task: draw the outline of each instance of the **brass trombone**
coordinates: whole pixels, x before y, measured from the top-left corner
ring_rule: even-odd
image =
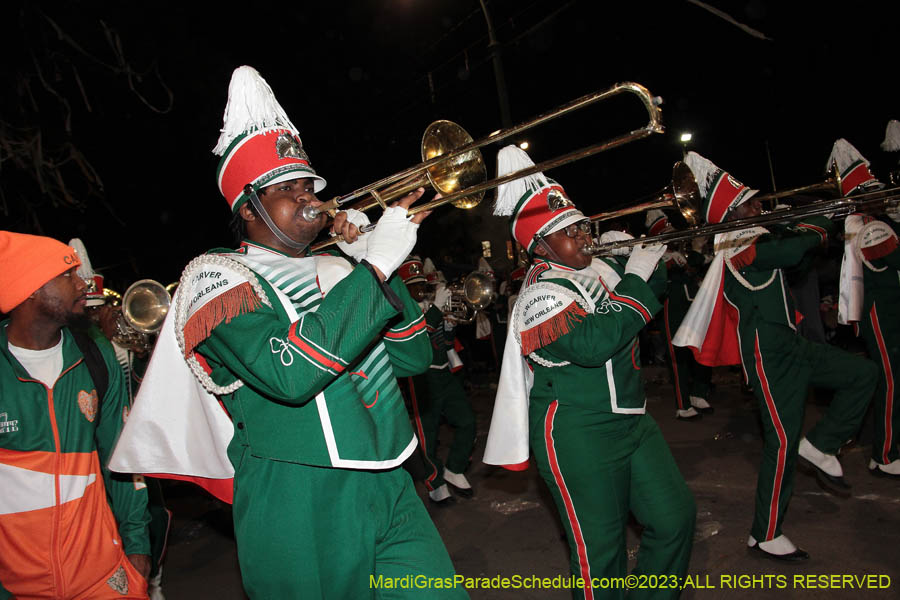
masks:
[[[698,209],[700,202],[700,196],[698,186],[689,167],[684,163],[680,161],[675,163],[671,183],[660,191],[652,195],[650,200],[628,207],[595,214],[589,217],[592,224],[658,208],[675,209],[680,213],[689,227],[699,226]]]
[[[666,232],[655,236],[625,240],[590,246],[587,251],[592,255],[609,254],[614,250],[639,244],[667,244],[692,239],[699,236],[708,236],[743,229],[754,226],[791,221],[809,216],[828,215],[833,218],[842,218],[856,212],[877,212],[900,204],[900,185],[878,190],[826,200],[800,207],[763,213],[757,216],[695,227],[682,230]]]
[[[386,203],[382,188],[393,190],[390,186],[417,176],[442,163],[451,163],[475,151],[480,156],[479,148],[499,142],[554,119],[601,101],[623,93],[632,93],[640,99],[648,115],[648,122],[642,127],[610,139],[562,155],[509,174],[469,186],[462,186],[442,197],[411,208],[408,212],[412,215],[467,198],[480,197],[484,192],[514,180],[570,163],[593,155],[664,131],[661,121],[660,98],[654,96],[642,85],[631,82],[618,83],[606,90],[585,95],[550,112],[509,128],[497,131],[477,141],[470,141],[443,153],[430,156],[421,163],[343,196],[338,197],[317,207],[307,207],[303,215],[311,220],[323,212],[333,213],[348,202],[367,195],[371,197],[354,209],[363,210]],[[313,246],[313,251],[343,240],[339,235]],[[361,233],[371,231],[375,224],[360,228]],[[406,191],[412,191],[421,185],[415,185]],[[427,157],[423,146],[423,158]]]
[[[827,178],[821,182],[766,194],[754,196],[761,202],[773,202],[773,207],[776,200],[781,198],[812,193],[825,192],[833,193],[837,197],[842,196],[842,179],[839,170],[835,161],[832,161]]]

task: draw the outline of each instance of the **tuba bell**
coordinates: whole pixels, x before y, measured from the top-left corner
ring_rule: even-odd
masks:
[[[446,286],[450,292],[450,298],[442,309],[444,316],[460,323],[470,323],[474,320],[477,313],[487,307],[492,302],[494,291],[494,282],[490,275],[480,271],[473,271],[463,279],[452,282]]]
[[[153,345],[151,335],[159,331],[166,317],[171,301],[169,293],[163,285],[153,280],[145,279],[133,283],[121,297],[121,309],[115,323],[116,332],[112,340],[121,346],[130,349],[139,354],[149,352]]]

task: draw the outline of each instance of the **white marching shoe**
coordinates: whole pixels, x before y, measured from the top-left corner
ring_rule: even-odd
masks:
[[[428,492],[429,499],[433,502],[439,505],[445,505],[453,503],[454,500],[446,483],[436,488]]]
[[[896,478],[900,479],[900,459],[894,460],[889,463],[885,464],[876,463],[873,459],[870,459],[868,467],[871,474],[881,477]]]
[[[449,470],[445,467],[443,474],[444,480],[460,495],[466,497],[472,496],[474,492],[471,485],[464,474],[455,473]]]
[[[714,412],[714,408],[707,402],[705,398],[700,397],[696,396],[690,396],[689,399],[692,408],[704,414],[710,414]]]
[[[827,490],[841,494],[849,493],[850,485],[843,479],[843,471],[840,463],[835,455],[824,453],[814,446],[804,437],[800,441],[798,449],[799,456],[809,463],[814,469],[817,479]]]
[[[748,547],[769,558],[776,560],[787,562],[798,562],[808,560],[809,554],[792,543],[791,540],[783,534],[769,541],[759,542],[751,535],[748,540]]]
[[[680,420],[684,420],[688,421],[700,419],[702,416],[694,407],[690,407],[686,409],[676,409],[676,419]]]

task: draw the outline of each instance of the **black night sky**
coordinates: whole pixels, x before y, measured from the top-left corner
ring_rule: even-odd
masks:
[[[260,0],[227,8],[225,3],[4,2],[0,14],[3,30],[0,63],[6,88],[0,103],[0,225],[9,230],[84,240],[95,266],[118,289],[141,277],[173,282],[192,257],[212,247],[230,244],[228,207],[215,186],[216,158],[210,152],[217,139],[231,71],[240,64],[254,65],[267,80],[299,130],[315,167],[328,181],[323,200],[418,163],[421,134],[433,119],[453,119],[478,139],[502,127],[484,17],[478,0],[365,0],[277,3]],[[819,181],[834,139],[844,136],[872,161],[875,173],[884,180],[897,161],[878,149],[888,120],[900,117],[894,85],[897,71],[897,15],[889,2],[830,3],[708,0],[707,6],[727,14],[750,32],[692,1],[613,3],[594,0],[492,0],[486,3],[499,41],[513,124],[620,81],[636,81],[663,98],[664,134],[552,171],[586,213],[626,204],[669,183],[672,164],[682,156],[681,132],[694,133],[690,146],[750,186],[771,191],[773,178],[780,189]],[[647,120],[637,101],[626,99],[604,103],[526,135],[535,162],[642,126]],[[486,231],[494,230],[496,267],[502,271],[506,223],[479,210],[469,214],[443,207],[420,230],[422,252],[473,266]],[[483,151],[492,172],[498,147]]]

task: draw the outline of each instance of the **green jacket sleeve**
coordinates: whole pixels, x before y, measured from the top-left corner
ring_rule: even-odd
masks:
[[[748,247],[731,259],[733,264],[739,269],[751,271],[768,271],[780,268],[789,268],[799,265],[809,252],[817,248],[827,241],[828,235],[834,231],[834,225],[830,220],[820,216],[812,216],[803,221],[778,231],[760,236]]]
[[[147,489],[139,475],[113,474],[106,468],[116,442],[127,418],[129,403],[123,372],[108,341],[94,339],[101,350],[109,375],[109,383],[108,388],[102,400],[98,424],[95,431],[95,438],[109,503],[119,526],[119,531],[126,554],[150,554],[149,528],[150,516],[147,505]]]
[[[213,369],[212,378],[224,384],[223,369],[232,380],[236,377],[263,394],[284,402],[300,405],[307,402],[342,373],[348,365],[380,337],[390,318],[397,314],[374,277],[363,265],[357,265],[347,276],[331,289],[314,312],[309,312],[291,324],[280,309],[264,306],[219,325],[197,348]],[[272,291],[272,303],[278,304]]]
[[[391,320],[388,330],[383,337],[385,347],[391,359],[394,372],[397,377],[405,377],[419,374],[427,370],[432,360],[432,351],[427,331],[425,318],[418,304],[410,295],[405,285],[400,277],[394,276],[390,282],[390,286],[397,293],[403,304],[403,310],[400,316]]]
[[[602,365],[624,346],[630,344],[638,333],[661,307],[653,289],[638,276],[626,273],[617,286],[592,314],[586,316],[571,328],[569,332],[539,350],[539,354],[553,360],[564,360],[580,366],[593,367]],[[566,283],[558,279],[555,283]]]

